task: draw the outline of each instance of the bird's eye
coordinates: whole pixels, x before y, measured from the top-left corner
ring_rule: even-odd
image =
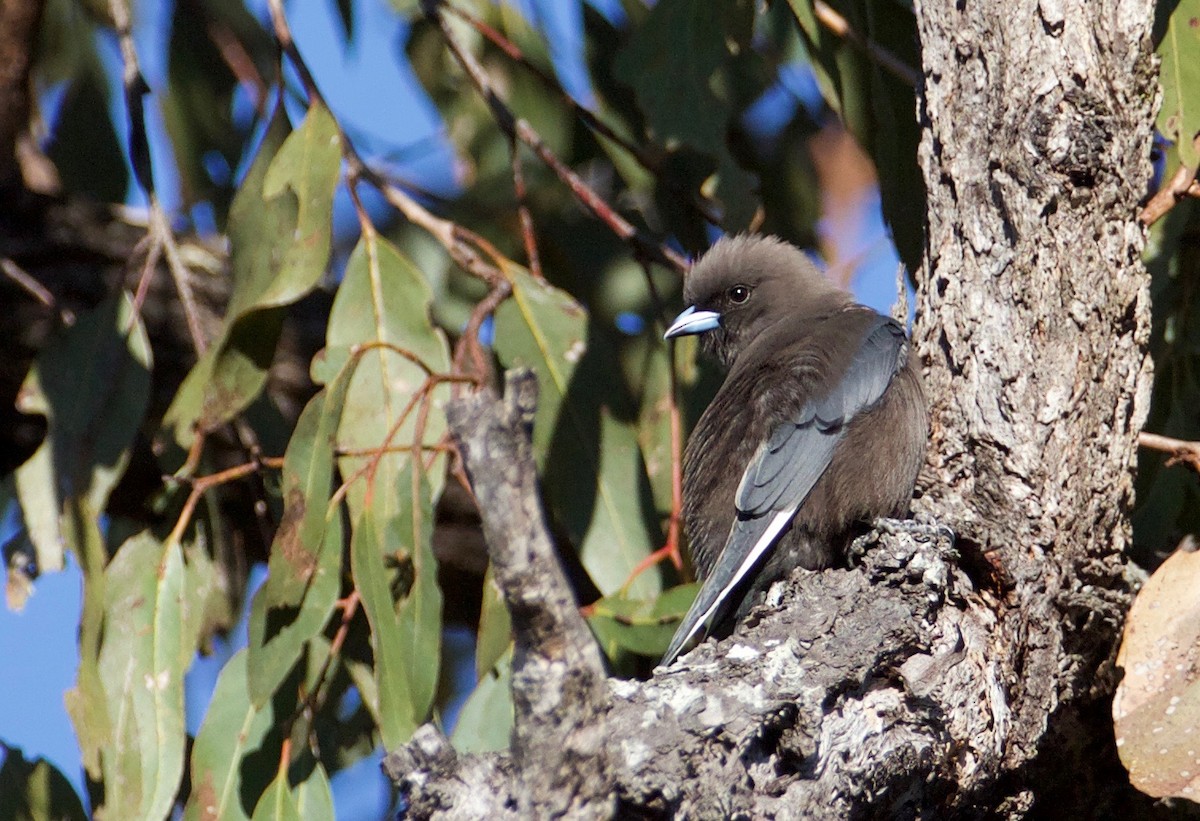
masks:
[[[728,298],[735,304],[742,304],[746,302],[750,295],[750,288],[745,285],[736,285],[728,290]]]

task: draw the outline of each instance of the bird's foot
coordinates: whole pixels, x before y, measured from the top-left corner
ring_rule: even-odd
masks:
[[[914,519],[897,519],[882,517],[875,519],[872,523],[873,528],[881,532],[896,535],[906,535],[921,541],[930,542],[947,541],[951,547],[957,542],[957,535],[950,527],[925,514],[918,514]]]

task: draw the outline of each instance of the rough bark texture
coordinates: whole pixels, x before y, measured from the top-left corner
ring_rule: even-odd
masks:
[[[930,196],[927,261],[919,275],[918,342],[934,407],[933,443],[916,508],[959,532],[956,548],[928,528],[898,526],[864,537],[850,569],[800,574],[773,588],[767,602],[727,640],[703,646],[646,682],[609,681],[603,703],[560,697],[561,724],[587,726],[597,745],[589,762],[573,747],[572,764],[591,785],[574,784],[574,795],[597,795],[599,812],[625,817],[752,818],[1059,817],[1146,817],[1152,809],[1131,791],[1115,757],[1107,706],[1115,677],[1112,660],[1131,589],[1124,573],[1135,437],[1147,407],[1149,306],[1136,209],[1145,192],[1155,97],[1148,0],[1028,0],[1003,4],[961,0],[917,0],[926,84],[919,112],[924,130],[921,159]],[[458,757],[431,727],[390,760],[390,771],[407,792],[411,817],[501,817],[541,799],[530,793],[554,778],[559,761],[528,754],[539,720],[534,708],[555,701],[542,680],[535,704],[517,691],[516,729],[510,753]],[[541,528],[541,514],[526,503],[490,508],[486,486],[507,481],[473,464],[466,453],[489,536]],[[488,437],[527,437],[520,425],[488,425]],[[457,436],[477,436],[457,413]]]
[[[1007,771],[1025,767],[1053,741],[1056,756],[1095,753],[1062,746],[1055,724],[1075,722],[1085,699],[1107,698],[1113,685],[1112,656],[1129,598],[1122,557],[1128,544],[1135,440],[1148,408],[1150,385],[1148,280],[1140,260],[1144,235],[1134,216],[1150,177],[1149,152],[1157,86],[1148,44],[1153,4],[1147,0],[1026,0],[1006,4],[924,0],[916,8],[923,49],[925,87],[919,114],[924,130],[920,152],[929,198],[928,247],[919,300],[917,335],[934,404],[932,459],[924,504],[961,535],[963,554],[995,572],[1000,654],[1013,722],[1002,737]],[[1093,769],[1081,763],[1079,789]]]

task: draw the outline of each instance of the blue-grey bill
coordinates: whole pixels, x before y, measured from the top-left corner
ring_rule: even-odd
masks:
[[[694,306],[690,306],[678,315],[672,324],[665,332],[664,339],[668,339],[680,336],[704,333],[718,328],[720,323],[720,314],[714,311],[704,310],[699,310]]]

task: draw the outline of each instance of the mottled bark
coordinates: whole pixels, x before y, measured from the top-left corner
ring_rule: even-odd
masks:
[[[1147,0],[1026,0],[1007,4],[917,0],[923,54],[922,163],[929,192],[928,248],[918,281],[917,341],[934,410],[933,441],[916,508],[957,530],[957,549],[932,531],[902,526],[864,538],[849,569],[800,574],[773,588],[767,602],[726,641],[706,644],[646,682],[609,681],[607,709],[574,716],[571,700],[561,701],[562,722],[586,721],[602,738],[589,763],[573,758],[600,810],[619,817],[758,818],[1020,817],[1031,812],[1076,817],[1146,816],[1150,805],[1131,791],[1114,755],[1107,705],[1115,678],[1112,660],[1130,595],[1123,555],[1128,542],[1135,438],[1146,411],[1150,381],[1148,280],[1139,260],[1144,236],[1135,216],[1147,184],[1156,83],[1148,44],[1153,5]],[[504,811],[547,776],[519,731],[509,753],[458,757],[429,729],[392,760],[391,772],[408,791],[412,817],[462,818]],[[529,505],[480,506],[489,531],[528,528]],[[505,481],[469,464],[477,487]],[[517,724],[530,718],[517,692]]]
[[[920,152],[929,198],[927,258],[921,273],[916,334],[933,403],[933,439],[923,505],[959,532],[968,563],[990,573],[1012,723],[1003,739],[1006,771],[1026,766],[1043,752],[1059,721],[1073,722],[1089,698],[1106,702],[1114,682],[1112,659],[1130,593],[1123,571],[1129,528],[1136,435],[1147,413],[1150,387],[1148,278],[1140,260],[1144,235],[1135,215],[1151,174],[1149,158],[1157,80],[1148,45],[1153,6],[1149,0],[1028,0],[1005,4],[925,0],[916,3],[926,80],[919,114],[924,130]],[[1057,741],[1055,755],[1082,753]]]

